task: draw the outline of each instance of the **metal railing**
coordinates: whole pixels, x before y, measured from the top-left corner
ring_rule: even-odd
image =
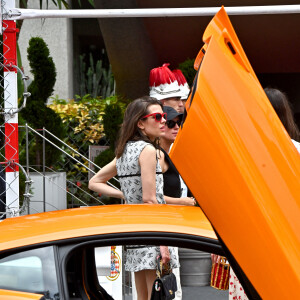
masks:
[[[20,159],[23,164],[17,163],[20,168],[20,205],[11,215],[25,214],[41,212],[81,206],[100,205],[104,205],[110,203],[107,197],[98,195],[87,188],[88,178],[88,172],[94,174],[101,168],[81,153],[54,135],[45,128],[37,130],[26,124],[25,126],[19,126],[19,132],[25,132],[25,144],[20,149]],[[42,149],[43,157],[41,165],[35,165],[30,159],[30,152],[34,147],[36,136],[42,140]],[[5,189],[0,190],[0,218],[7,215],[7,209],[5,201],[5,194],[7,188],[12,188],[5,183],[5,176],[0,176],[0,187],[2,182],[8,187]],[[52,151],[46,148],[46,144],[50,145],[54,149],[59,150],[59,158],[55,166],[47,166],[46,161],[47,151]],[[85,185],[78,183],[78,179],[72,175],[74,172],[71,167],[75,165],[85,169],[85,173],[80,175],[81,178],[85,178]],[[58,193],[64,199],[65,203],[62,207],[60,202],[58,206],[50,200],[52,198],[47,189],[51,189],[54,194]],[[64,183],[57,182],[57,175],[64,173]],[[33,177],[43,186],[36,191],[35,183]],[[2,169],[8,166],[11,162],[1,162]],[[117,189],[116,184],[108,182],[109,185]],[[118,184],[118,179],[113,178],[113,181]],[[89,168],[92,164],[96,170]]]

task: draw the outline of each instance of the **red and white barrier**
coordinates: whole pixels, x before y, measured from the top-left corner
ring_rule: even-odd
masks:
[[[4,101],[5,121],[5,153],[6,169],[5,167],[6,175],[6,198],[7,216],[14,216],[18,215],[19,205],[19,167],[14,163],[19,163],[18,142],[18,115],[17,110],[18,106],[17,91],[17,70],[13,66],[17,66],[17,60],[16,37],[17,30],[15,21],[9,21],[3,20],[3,26],[4,30],[3,35],[4,74],[4,95],[5,103]],[[6,0],[6,6],[11,8],[15,6],[15,0]]]

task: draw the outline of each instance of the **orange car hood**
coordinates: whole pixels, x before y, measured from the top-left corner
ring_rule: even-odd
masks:
[[[9,249],[48,242],[74,238],[117,233],[144,232],[166,232],[187,234],[209,238],[216,240],[216,236],[209,222],[199,207],[176,206],[166,205],[108,205],[104,206],[80,208],[49,212],[6,219],[0,223],[1,238],[0,251],[4,251]]]
[[[171,158],[214,228],[226,246],[259,294],[264,299],[284,299],[287,294],[291,298],[299,298],[300,282],[300,156],[268,100],[242,48],[226,13],[223,7],[208,25],[203,37],[205,44],[195,62],[195,67],[199,69],[191,94],[186,105],[187,116],[172,148]]]

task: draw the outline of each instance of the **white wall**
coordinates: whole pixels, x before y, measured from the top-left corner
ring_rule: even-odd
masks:
[[[54,89],[53,96],[57,95],[63,99],[73,98],[73,56],[72,33],[72,19],[59,18],[51,19],[53,18],[43,20],[39,19],[25,20],[23,22],[18,41],[22,59],[22,63],[24,68],[25,74],[32,78],[29,65],[27,58],[27,50],[29,41],[31,37],[42,37],[48,46],[50,51],[50,56],[52,57],[55,64],[57,73],[56,82]],[[28,8],[39,9],[39,1],[35,0],[28,0]],[[50,0],[48,9],[59,9]],[[46,1],[43,1],[45,7]]]
[[[30,200],[28,214],[31,214],[43,212],[44,204],[43,206],[43,201],[45,201],[45,211],[51,211],[67,209],[66,176],[66,172],[45,172],[45,183],[44,181],[43,174],[36,173],[34,172],[30,172],[29,176],[33,182],[31,186],[31,191],[33,195]],[[45,188],[45,199],[43,199],[43,194]]]

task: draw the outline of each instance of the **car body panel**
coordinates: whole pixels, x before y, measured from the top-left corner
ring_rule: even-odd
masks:
[[[268,100],[239,42],[225,10],[222,8],[209,24],[203,36],[206,51],[200,51],[195,64],[199,69],[192,92],[187,103],[187,116],[172,148],[170,155],[174,163],[218,234],[256,290],[263,299],[294,298],[299,297],[300,279],[300,156]]]
[[[106,206],[91,207],[63,210],[37,214],[7,219],[0,223],[1,237],[0,251],[36,244],[80,237],[97,235],[139,232],[168,232],[188,234],[205,237],[217,240],[216,236],[209,222],[199,207],[176,206],[166,205],[108,205]]]
[[[23,292],[13,291],[8,290],[0,289],[0,300],[45,300],[44,296],[39,294],[27,293]]]

